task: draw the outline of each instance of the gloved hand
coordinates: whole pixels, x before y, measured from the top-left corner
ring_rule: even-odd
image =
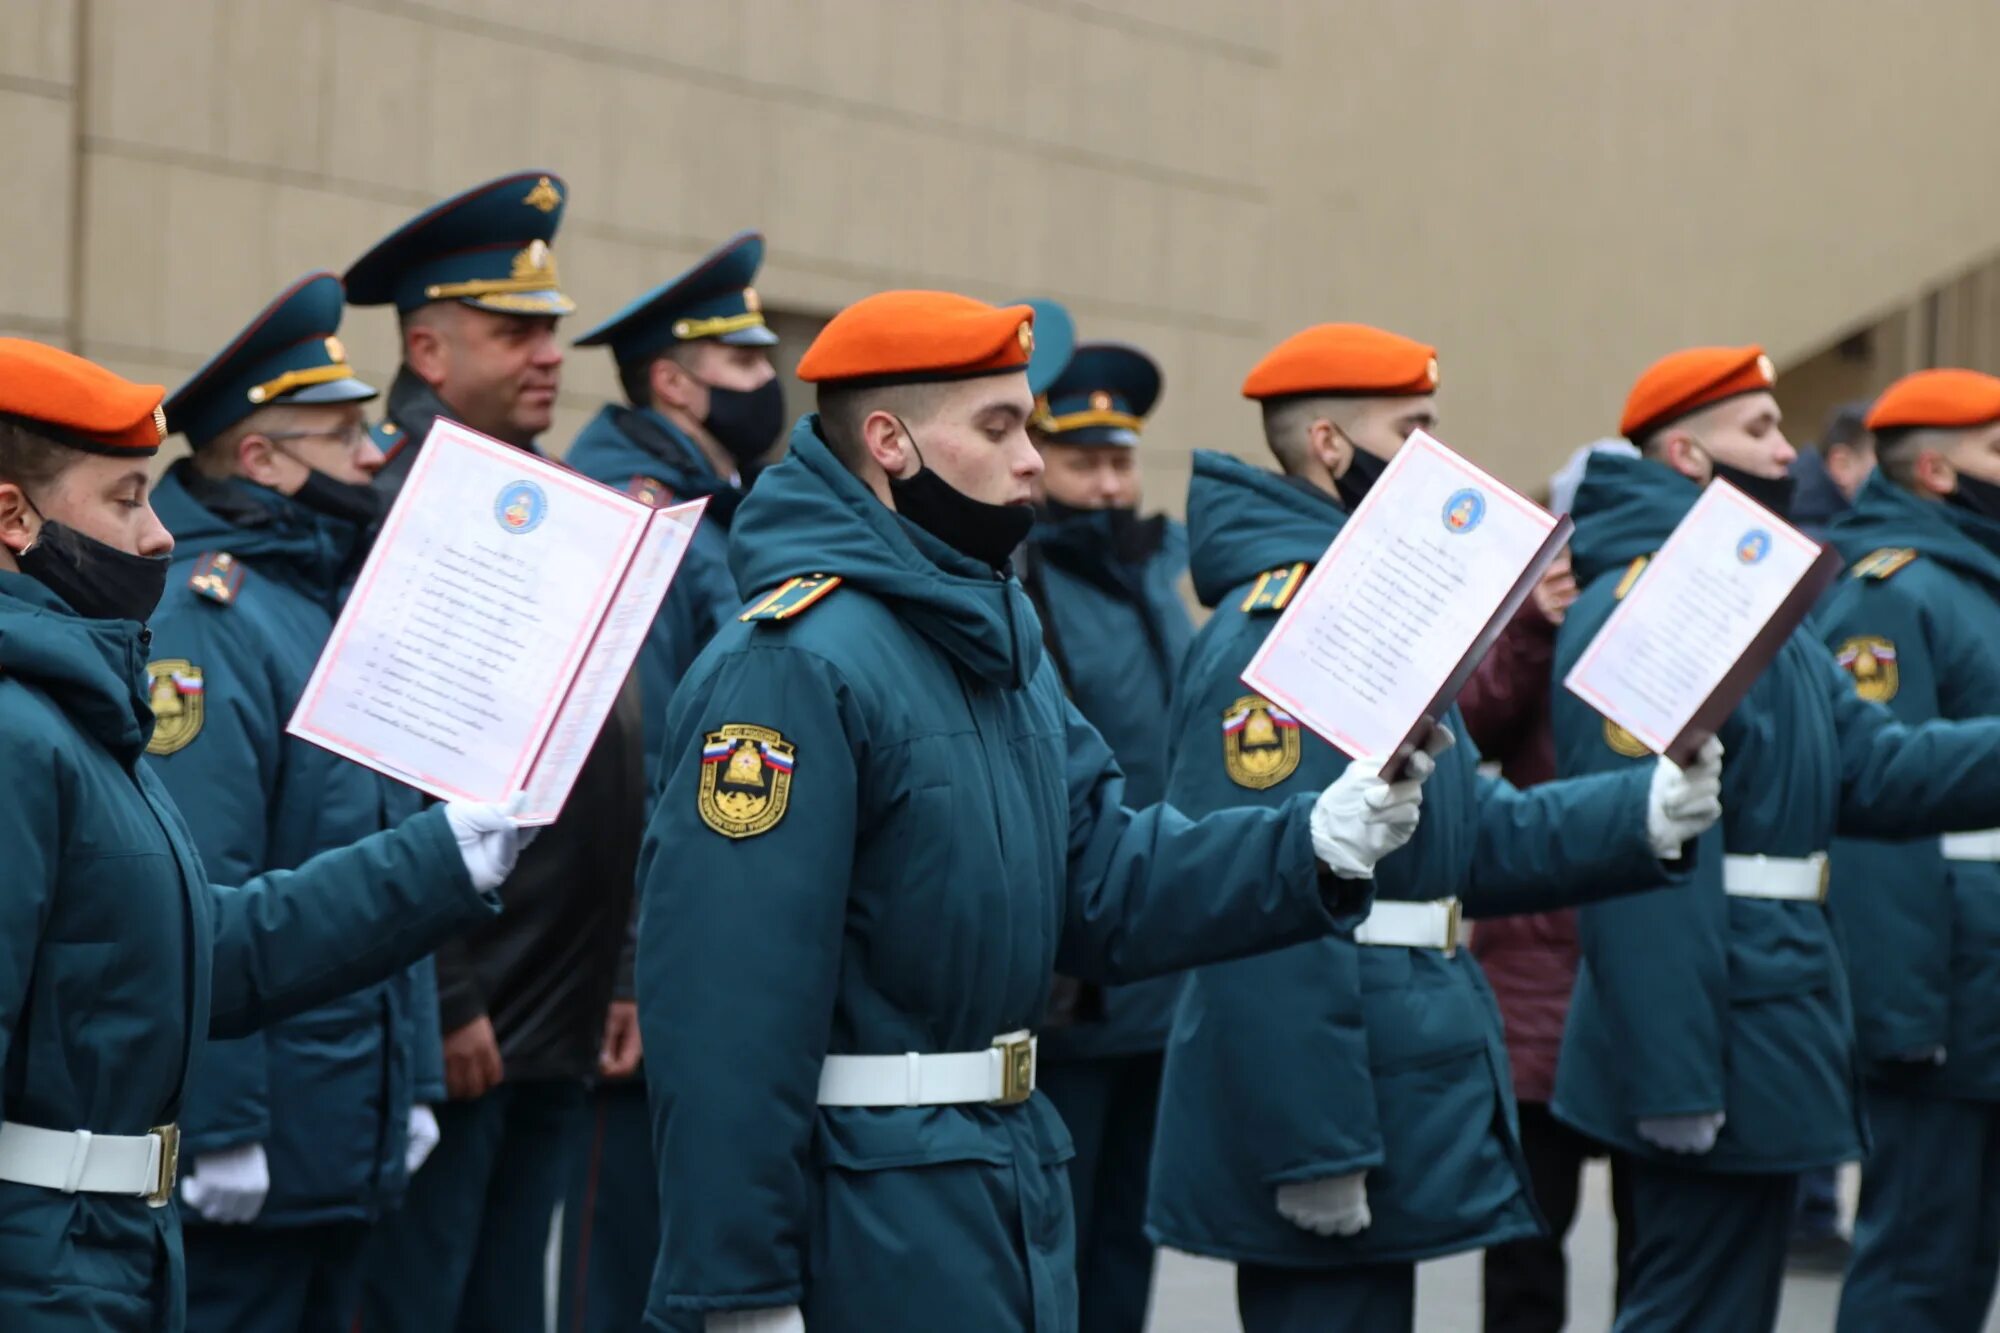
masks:
[[[1637,1125],[1639,1135],[1649,1142],[1669,1152],[1685,1154],[1703,1154],[1712,1149],[1726,1118],[1723,1112],[1643,1119]]]
[[[1289,1222],[1321,1236],[1353,1236],[1368,1227],[1373,1220],[1367,1202],[1364,1171],[1335,1177],[1282,1184],[1276,1190],[1277,1209]]]
[[[1712,737],[1703,744],[1690,767],[1683,769],[1664,756],[1658,759],[1651,785],[1647,815],[1647,831],[1656,854],[1663,860],[1676,860],[1683,855],[1684,845],[1704,832],[1720,818],[1722,810],[1720,799],[1723,747],[1720,740]]]
[[[485,893],[497,889],[512,871],[520,853],[538,835],[539,827],[525,827],[514,822],[513,817],[525,806],[525,793],[517,793],[505,806],[468,802],[447,802],[444,807],[445,814],[474,887]]]
[[[805,1327],[801,1311],[796,1305],[780,1308],[744,1311],[710,1312],[704,1318],[704,1333],[804,1333]]]
[[[260,1212],[270,1188],[268,1164],[262,1144],[248,1144],[197,1156],[190,1171],[181,1184],[183,1200],[203,1218],[216,1222],[239,1224],[252,1222]]]
[[[421,1167],[441,1140],[441,1130],[431,1106],[423,1104],[413,1104],[410,1109],[407,1125],[405,1159],[406,1173],[412,1177]]]
[[[1422,750],[1410,757],[1403,777],[1391,785],[1380,778],[1381,761],[1367,760],[1352,762],[1337,780],[1320,794],[1311,815],[1311,832],[1316,856],[1338,877],[1353,879],[1369,879],[1378,860],[1407,843],[1417,827],[1422,799],[1422,783],[1435,771],[1435,757],[1456,743],[1448,727],[1435,727]]]

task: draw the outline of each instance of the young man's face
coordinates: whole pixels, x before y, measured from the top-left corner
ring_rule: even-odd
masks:
[[[1075,445],[1044,441],[1040,446],[1045,468],[1040,482],[1046,498],[1075,509],[1135,509],[1140,501],[1140,480],[1134,447],[1115,445]]]
[[[921,461],[959,492],[987,504],[1031,504],[1044,461],[1029,439],[1026,424],[1034,403],[1023,372],[974,378],[938,387],[922,420],[905,420],[910,436],[900,434],[903,455],[884,469],[897,478],[913,475]],[[876,421],[884,414],[876,412],[869,418]]]
[[[556,337],[557,317],[505,314],[450,302],[440,304],[412,329],[406,341],[406,361],[467,426],[515,444],[527,444],[550,428],[564,354]]]
[[[1437,427],[1438,413],[1435,395],[1371,399],[1359,402],[1344,432],[1354,445],[1384,460],[1393,458],[1410,436],[1419,429],[1431,431]]]
[[[1711,463],[1724,465],[1758,478],[1775,479],[1785,476],[1798,455],[1781,430],[1782,413],[1772,393],[1759,392],[1728,399],[1690,417],[1675,432],[1688,436]]]
[[[0,481],[0,542],[15,556],[35,542],[43,521],[55,521],[128,554],[155,557],[172,553],[174,541],[150,506],[150,460],[83,454],[49,483],[30,494],[16,483]]]

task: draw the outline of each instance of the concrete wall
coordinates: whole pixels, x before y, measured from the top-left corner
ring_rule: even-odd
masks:
[[[1161,358],[1168,388],[1148,449],[1154,498],[1176,508],[1189,447],[1255,448],[1255,418],[1235,394],[1243,372],[1271,342],[1309,321],[1364,318],[1440,343],[1447,438],[1531,483],[1567,448],[1608,428],[1633,373],[1686,340],[1763,340],[1783,365],[1804,360],[2000,251],[2000,177],[1979,168],[2000,132],[2000,100],[1981,65],[2000,44],[2000,7],[1987,0],[1932,0],[1921,8],[1846,0],[1683,0],[1673,6],[1588,0],[338,0],[6,0],[0,38],[0,328],[69,344],[128,373],[176,383],[284,283],[313,266],[338,269],[418,207],[494,173],[540,165],[567,175],[573,201],[556,253],[584,320],[593,320],[743,225],[765,229],[773,250],[760,289],[773,307],[813,316],[887,285],[938,285],[997,299],[1044,293],[1071,303],[1087,336],[1133,339]],[[614,387],[602,352],[573,357],[558,442]],[[365,368],[385,374],[395,355],[388,313],[355,311],[345,333]]]

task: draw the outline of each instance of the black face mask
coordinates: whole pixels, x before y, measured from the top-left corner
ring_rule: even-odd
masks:
[[[896,511],[956,550],[999,571],[1005,569],[1013,553],[1026,538],[1034,523],[1034,510],[1026,505],[993,505],[973,499],[948,484],[925,464],[906,423],[903,428],[918,456],[919,470],[908,478],[887,478]]]
[[[1729,483],[1780,518],[1789,519],[1797,480],[1789,474],[1776,478],[1759,477],[1718,461],[1714,465],[1714,476]]]
[[[1386,470],[1389,462],[1354,444],[1351,448],[1351,460],[1345,473],[1334,480],[1335,488],[1348,512],[1352,514]]]
[[[2000,484],[1966,475],[1960,471],[1956,489],[1947,497],[1948,501],[1967,511],[2000,522]]]
[[[289,497],[321,516],[365,529],[377,522],[383,513],[383,494],[369,483],[343,483],[317,469],[309,468],[306,482]]]
[[[740,473],[748,474],[775,442],[785,423],[785,404],[782,384],[774,378],[755,390],[743,391],[708,385],[710,396],[708,411],[702,422],[704,429],[720,444],[736,463]]]
[[[1130,562],[1147,558],[1158,549],[1161,525],[1151,519],[1141,518],[1136,507],[1078,508],[1050,498],[1044,500],[1043,507],[1050,521],[1059,524],[1098,524],[1108,543],[1110,553],[1117,559]]]
[[[58,522],[45,519],[34,543],[15,557],[19,570],[62,598],[79,615],[88,619],[146,621],[157,607],[164,592],[169,563],[168,557],[147,557],[126,553]]]

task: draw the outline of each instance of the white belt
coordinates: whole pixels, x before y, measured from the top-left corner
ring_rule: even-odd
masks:
[[[962,1053],[867,1056],[831,1055],[824,1060],[817,1099],[821,1106],[885,1107],[983,1103],[1010,1105],[1026,1101],[1035,1088],[1037,1038],[1025,1030],[997,1037],[986,1050]]]
[[[1369,914],[1355,929],[1353,939],[1358,944],[1453,951],[1457,947],[1460,918],[1460,901],[1455,897],[1429,901],[1376,900]]]
[[[1943,855],[1948,860],[1974,862],[2000,862],[2000,829],[1990,829],[1984,831],[1944,835],[1941,841]]]
[[[171,1199],[177,1172],[180,1135],[178,1126],[170,1125],[136,1136],[98,1135],[86,1130],[57,1131],[10,1122],[0,1123],[0,1180],[72,1193],[82,1192],[143,1197],[153,1207],[162,1207]]]
[[[1729,854],[1724,857],[1723,881],[1726,894],[1730,896],[1816,903],[1825,903],[1829,872],[1828,856],[1822,851],[1803,858]]]

